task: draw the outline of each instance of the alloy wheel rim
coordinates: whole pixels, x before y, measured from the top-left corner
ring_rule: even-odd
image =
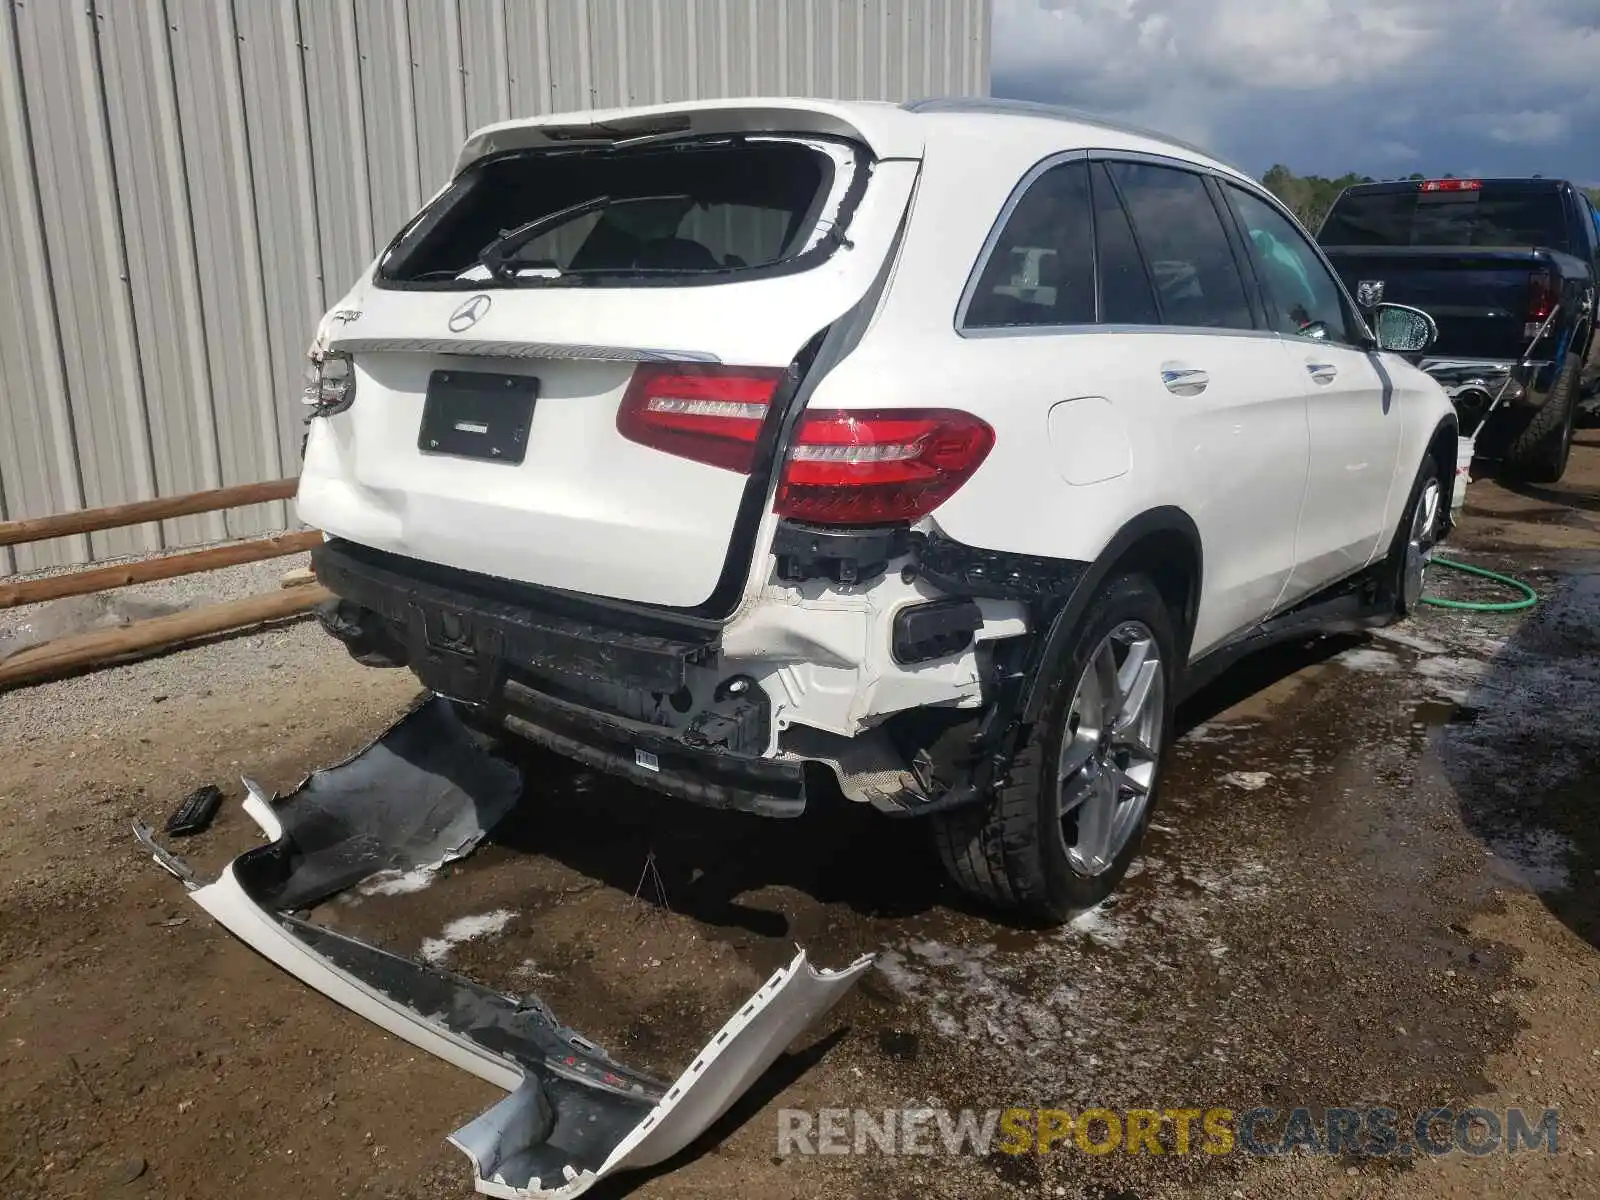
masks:
[[[1426,570],[1434,549],[1439,512],[1441,491],[1437,480],[1430,480],[1419,498],[1408,539],[1403,587],[1403,596],[1407,612],[1414,609],[1420,600],[1425,581]]]
[[[1088,660],[1069,705],[1056,768],[1056,821],[1070,868],[1081,876],[1094,877],[1108,872],[1139,827],[1147,809],[1159,761],[1165,715],[1165,672],[1154,633],[1144,623],[1128,620],[1105,636]]]

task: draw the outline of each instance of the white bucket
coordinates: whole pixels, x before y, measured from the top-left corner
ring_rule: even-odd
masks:
[[[1475,438],[1458,438],[1454,485],[1452,493],[1451,505],[1452,519],[1458,517],[1464,505],[1465,497],[1470,478],[1470,470],[1474,455]]]

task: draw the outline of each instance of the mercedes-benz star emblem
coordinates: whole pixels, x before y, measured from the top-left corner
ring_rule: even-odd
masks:
[[[471,297],[454,310],[448,320],[448,328],[453,332],[463,332],[476,324],[491,307],[492,299],[489,295],[480,293]]]

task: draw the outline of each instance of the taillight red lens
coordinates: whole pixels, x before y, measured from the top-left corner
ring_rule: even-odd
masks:
[[[1527,320],[1531,323],[1541,323],[1549,316],[1557,301],[1557,290],[1553,279],[1547,272],[1535,272],[1529,276],[1529,294]]]
[[[772,397],[784,372],[780,369],[664,364],[643,364],[636,368],[617,415],[617,430],[629,440],[684,458],[746,474],[752,470],[758,437]]]
[[[864,525],[915,521],[931,512],[956,492],[976,471],[994,445],[994,431],[987,423],[968,413],[952,410],[808,411],[799,426],[776,493],[775,508],[778,515],[810,523]]]

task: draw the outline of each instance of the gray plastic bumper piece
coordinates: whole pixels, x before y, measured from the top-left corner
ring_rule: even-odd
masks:
[[[515,768],[489,755],[445,700],[433,696],[351,760],[315,773],[280,804],[248,780],[245,806],[270,841],[236,858],[214,883],[197,887],[181,862],[155,844],[149,830],[135,830],[160,864],[186,882],[193,899],[230,932],[308,985],[414,1045],[507,1090],[507,1097],[449,1137],[475,1166],[477,1191],[495,1197],[575,1197],[612,1172],[661,1163],[686,1147],[728,1110],[790,1043],[836,1004],[874,962],[866,955],[838,972],[813,969],[801,950],[733,1015],[675,1081],[666,1085],[615,1061],[604,1050],[567,1027],[537,998],[492,990],[447,971],[384,950],[295,916],[379,871],[433,868],[468,854],[517,801],[522,784]]]

